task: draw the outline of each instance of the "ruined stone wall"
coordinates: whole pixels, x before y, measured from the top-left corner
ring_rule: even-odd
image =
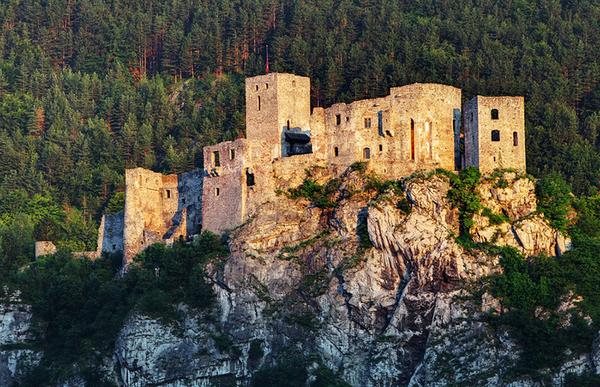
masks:
[[[373,170],[382,175],[392,178],[405,176],[417,170],[426,170],[440,168],[455,170],[455,161],[458,151],[459,122],[457,122],[461,109],[461,90],[454,87],[436,84],[415,84],[391,89],[388,97],[357,101],[350,104],[336,104],[325,110],[325,120],[326,156],[332,168],[342,171],[356,161],[369,161]]]
[[[477,166],[482,173],[488,173],[497,168],[505,169],[509,168],[525,172],[526,167],[524,121],[524,97],[490,97],[478,96],[467,104],[465,128],[465,145],[468,136],[470,140],[469,147],[465,146],[466,158],[471,160],[469,165]],[[473,144],[476,137],[477,145]]]
[[[105,253],[122,253],[124,249],[123,242],[124,218],[124,211],[120,211],[113,214],[107,214],[103,215],[101,221],[98,233],[98,238],[97,251],[98,255]]]
[[[479,144],[478,121],[478,98],[474,98],[465,103],[463,115],[464,141],[464,149],[465,167],[474,167],[479,168]]]
[[[216,233],[220,233],[237,226],[242,223],[245,216],[245,190],[247,166],[245,161],[248,150],[248,141],[244,139],[229,141],[204,148],[204,163],[205,169],[202,194],[202,228]],[[268,152],[267,146],[261,150]],[[247,173],[253,173],[250,169]]]
[[[245,89],[246,93],[246,125],[247,139],[251,141],[259,141],[270,145],[269,150],[271,159],[279,158],[286,153],[282,146],[284,130],[290,129],[307,132],[310,128],[310,82],[309,78],[289,74],[277,73],[272,73],[246,79]]]
[[[51,241],[36,241],[35,244],[35,258],[46,255],[50,255],[56,253],[57,249],[53,242]]]
[[[198,220],[201,206],[200,193],[194,190],[202,187],[200,171],[193,171],[180,175],[165,175],[140,168],[126,170],[125,183],[126,181],[123,238],[123,250],[124,258],[126,265],[139,252],[150,245],[156,243],[169,243],[180,237],[188,238],[199,230],[198,224],[187,225],[187,222],[192,219]]]

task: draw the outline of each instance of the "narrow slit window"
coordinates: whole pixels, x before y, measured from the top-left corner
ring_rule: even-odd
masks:
[[[500,140],[500,131],[498,130],[492,130],[491,135],[491,141],[495,142],[499,142]]]
[[[518,146],[518,134],[515,130],[513,133],[513,146]]]
[[[235,149],[230,149],[229,153],[230,159],[230,160],[234,160],[235,158]]]
[[[258,111],[262,110],[261,109],[261,99],[259,95],[258,97],[258,105],[257,103]]]
[[[491,112],[491,119],[494,120],[498,120],[499,118],[499,113],[498,109],[492,109]]]
[[[410,126],[410,138],[411,144],[410,142],[411,150],[411,160],[415,161],[415,126],[414,121],[415,120],[411,119]]]
[[[220,196],[220,188],[216,187],[215,190],[215,196]]]
[[[340,114],[336,114],[336,125],[340,125],[341,123],[341,116]]]
[[[365,118],[364,121],[364,127],[367,128],[371,128],[371,118]]]
[[[366,159],[370,159],[371,156],[370,151],[370,147],[369,149],[368,147],[363,149],[363,158]]]
[[[337,157],[339,156],[339,151],[338,147],[334,147],[334,156]]]
[[[290,120],[287,120],[287,130],[290,130]]]
[[[218,151],[214,151],[213,154],[213,163],[215,167],[219,167],[221,165],[220,162],[220,152]]]
[[[266,90],[267,89],[269,88],[269,84],[267,82],[265,85]]]
[[[382,152],[383,150],[383,145],[381,144],[379,144],[379,152]]]
[[[256,91],[258,91],[259,90],[259,86],[257,84],[255,87]]]
[[[255,184],[255,177],[254,175],[249,168],[246,168],[246,180],[247,186],[254,186]]]
[[[169,199],[171,198],[171,192],[170,190],[166,190],[166,198]]]

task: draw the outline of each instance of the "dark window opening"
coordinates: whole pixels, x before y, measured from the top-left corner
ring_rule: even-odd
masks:
[[[340,114],[336,114],[336,125],[340,125],[341,123],[341,116]]]
[[[182,204],[185,204],[186,202],[185,198],[182,198]]]
[[[349,116],[346,116],[345,120],[346,118],[346,122],[349,122]]]
[[[112,246],[112,250],[116,250],[116,244],[113,244]]]
[[[262,110],[261,109],[261,99],[259,95],[258,97],[258,111]]]
[[[365,118],[364,121],[364,127],[367,128],[371,128],[371,118]]]
[[[270,88],[269,87],[269,84],[267,84],[269,83],[265,84],[266,89]]]
[[[337,157],[339,156],[339,151],[338,147],[334,147],[334,156]]]
[[[518,134],[515,130],[515,132],[513,132],[513,146],[518,146]]]
[[[383,118],[382,111],[378,111],[378,133],[380,136],[384,136],[383,129]]]
[[[299,155],[304,154],[308,154],[312,153],[312,147],[310,135],[307,133],[292,131],[285,131],[285,143],[287,151],[287,156]]]
[[[218,151],[214,151],[213,154],[213,162],[215,167],[219,167],[221,165],[220,162],[220,152]]]
[[[414,121],[412,118],[411,121],[410,125],[411,125],[410,131],[411,151],[411,160],[415,161],[415,128]]]
[[[498,120],[499,118],[499,113],[498,109],[492,109],[491,112],[491,119],[494,120]]]
[[[290,120],[287,120],[287,130],[290,130]]]
[[[379,144],[379,152],[382,152],[383,150],[383,145],[381,144]]]
[[[371,156],[370,151],[370,147],[369,149],[368,147],[363,149],[363,158],[366,159],[370,159]]]
[[[166,195],[167,199],[170,199],[171,197],[171,192],[170,190],[166,190]]]
[[[258,91],[259,90],[259,86],[257,84],[255,87],[256,91]]]
[[[216,187],[218,188],[215,188],[215,196],[219,196],[220,194],[220,188]]]
[[[491,141],[496,142],[500,141],[500,131],[498,130],[492,130],[491,135]]]
[[[246,168],[246,180],[247,186],[254,186],[255,184],[255,178],[254,173],[250,172],[250,168]]]
[[[230,149],[229,153],[230,159],[230,160],[234,160],[235,156],[235,149]]]
[[[385,132],[387,136],[392,137],[393,137],[392,133],[388,130],[385,131]]]

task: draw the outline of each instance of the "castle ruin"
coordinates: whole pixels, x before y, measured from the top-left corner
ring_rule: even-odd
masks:
[[[497,168],[510,168],[525,172],[524,113],[524,97],[475,97],[462,106],[461,89],[441,84],[419,83],[391,88],[388,96],[336,104],[327,108],[316,107],[310,110],[310,78],[284,73],[271,73],[246,79],[246,138],[204,147],[204,168],[179,175],[164,175],[139,168],[126,171],[125,209],[122,215],[103,218],[97,251],[108,252],[123,251],[125,264],[146,247],[157,242],[168,243],[179,237],[189,238],[203,230],[221,233],[239,226],[263,204],[276,199],[276,190],[290,188],[303,182],[306,169],[315,166],[325,168],[332,177],[339,175],[355,162],[368,162],[369,169],[387,179],[397,179],[418,171],[428,171],[440,168],[456,172],[465,166],[474,166],[486,174]],[[460,147],[464,136],[464,151]]]

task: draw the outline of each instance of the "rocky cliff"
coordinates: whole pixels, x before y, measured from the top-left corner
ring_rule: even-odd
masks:
[[[265,203],[250,221],[230,233],[230,256],[224,264],[208,267],[218,297],[214,315],[199,315],[180,305],[182,320],[177,324],[167,324],[139,315],[132,315],[121,330],[113,355],[102,368],[117,385],[132,386],[159,385],[232,385],[236,381],[248,382],[257,370],[278,364],[299,353],[304,356],[311,379],[320,367],[326,367],[352,386],[421,386],[459,384],[490,385],[537,385],[532,380],[515,377],[509,370],[519,357],[520,347],[507,331],[491,327],[485,316],[501,309],[501,302],[486,292],[478,292],[482,278],[501,270],[498,257],[476,249],[465,249],[458,242],[459,214],[446,197],[451,184],[445,175],[417,176],[392,186],[377,182],[356,170],[340,178],[332,205],[321,209],[305,199],[293,200],[282,194],[277,202]],[[474,216],[475,224],[471,231],[475,241],[515,247],[526,254],[560,254],[569,248],[569,240],[551,228],[536,210],[533,182],[512,173],[481,182],[477,190],[487,214],[501,215],[501,223],[482,211]],[[11,385],[42,354],[19,345],[28,342],[28,311],[25,305],[9,304],[0,309],[0,385]],[[573,355],[560,369],[547,372],[549,380],[559,386],[567,373],[600,372],[600,338],[585,355]]]

